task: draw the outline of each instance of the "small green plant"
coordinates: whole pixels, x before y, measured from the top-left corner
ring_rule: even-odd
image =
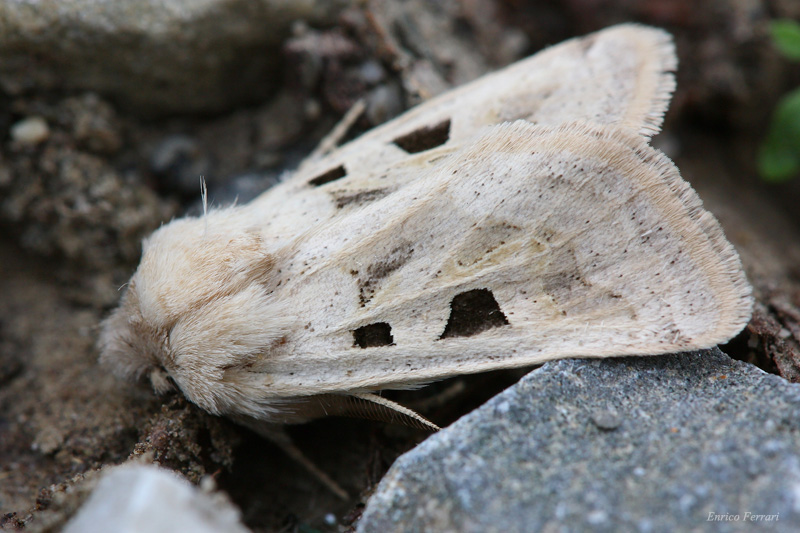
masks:
[[[800,87],[782,97],[773,113],[769,131],[760,148],[758,159],[759,173],[765,181],[777,183],[786,181],[800,173]],[[777,20],[772,23],[770,28],[774,44],[783,55],[792,60],[800,61],[800,23],[792,20]]]

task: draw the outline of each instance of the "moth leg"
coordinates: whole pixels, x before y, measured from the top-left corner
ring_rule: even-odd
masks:
[[[467,387],[464,381],[460,379],[448,385],[444,389],[437,392],[430,397],[421,399],[411,402],[409,409],[427,411],[444,406],[452,402],[467,391]]]
[[[324,137],[313,151],[306,158],[302,163],[300,168],[310,163],[315,162],[334,150],[350,129],[358,118],[362,115],[366,108],[366,104],[364,99],[358,99],[353,105],[345,114],[331,131]]]
[[[258,421],[253,421],[238,419],[237,421],[257,432],[258,434],[276,444],[284,453],[304,468],[314,477],[329,490],[338,497],[343,500],[350,500],[349,494],[337,483],[305,456],[301,450],[295,446],[290,437],[282,426],[274,424],[258,423]]]

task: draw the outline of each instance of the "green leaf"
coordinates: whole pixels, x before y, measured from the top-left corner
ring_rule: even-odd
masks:
[[[758,166],[759,164],[759,172],[763,180],[772,183],[782,183],[788,181],[800,171],[800,160],[790,152],[769,146],[762,146],[762,150],[759,153]]]
[[[773,114],[769,132],[759,151],[758,160],[759,173],[765,181],[776,182],[782,182],[790,179],[800,172],[800,89],[796,89],[783,97],[779,102]]]
[[[800,60],[800,24],[796,21],[788,19],[780,19],[772,22],[770,26],[770,30],[775,45],[783,55],[792,60]]]

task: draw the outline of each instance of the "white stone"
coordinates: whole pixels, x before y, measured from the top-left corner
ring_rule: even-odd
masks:
[[[42,142],[48,138],[50,132],[48,124],[42,117],[36,116],[31,116],[19,121],[12,126],[10,132],[12,139],[17,142],[25,144],[37,144]]]
[[[65,527],[64,533],[98,533],[112,531],[119,533],[191,533],[244,533],[250,531],[241,524],[239,511],[223,498],[205,493],[173,472],[153,466],[137,465],[125,465],[113,469],[102,478],[88,500]]]

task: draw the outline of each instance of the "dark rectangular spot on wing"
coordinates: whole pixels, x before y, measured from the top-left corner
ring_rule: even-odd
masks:
[[[325,172],[310,180],[308,183],[313,186],[321,186],[345,177],[347,173],[343,165],[338,166]]]
[[[422,152],[442,145],[448,141],[451,121],[448,119],[433,126],[425,126],[399,137],[394,139],[393,143],[405,151],[411,154]]]
[[[440,339],[455,337],[471,336],[493,328],[508,325],[508,320],[501,310],[491,291],[487,289],[475,289],[458,294],[452,299],[450,316]]]
[[[391,332],[391,326],[385,322],[379,322],[360,327],[352,331],[354,339],[353,346],[362,348],[386,346],[393,345],[393,338]]]
[[[365,190],[349,194],[335,193],[333,195],[336,202],[336,207],[340,209],[347,206],[354,205],[362,205],[384,197],[389,193],[389,189],[383,188],[379,189]]]

